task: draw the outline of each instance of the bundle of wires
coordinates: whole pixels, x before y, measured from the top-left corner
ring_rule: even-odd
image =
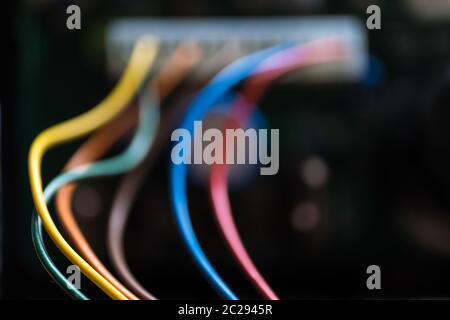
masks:
[[[133,200],[151,162],[151,149],[159,117],[156,101],[157,93],[163,98],[186,76],[187,72],[200,58],[198,49],[190,56],[187,51],[192,52],[192,46],[180,46],[163,69],[147,88],[142,89],[138,99],[139,111],[139,125],[129,147],[122,153],[112,158],[95,162],[117,141],[137,124],[136,109],[132,106],[127,110],[123,111],[137,90],[144,82],[157,51],[157,41],[146,38],[137,43],[123,77],[111,94],[95,108],[80,116],[50,128],[41,133],[32,144],[29,156],[29,171],[33,196],[38,214],[33,215],[33,238],[38,255],[47,271],[70,296],[77,299],[88,299],[85,295],[68,281],[52,262],[45,248],[42,230],[42,224],[55,244],[70,261],[79,267],[84,274],[109,296],[114,299],[156,299],[136,279],[127,265],[124,252],[123,239],[128,214]],[[223,129],[245,124],[256,103],[274,80],[291,70],[304,66],[330,62],[343,58],[342,46],[334,40],[326,39],[299,45],[286,44],[270,48],[237,60],[217,74],[200,92],[190,105],[181,123],[181,127],[192,133],[194,121],[200,120],[238,84],[244,79],[249,78],[229,112],[230,116]],[[108,229],[108,247],[115,269],[125,284],[123,284],[112,275],[96,255],[78,226],[70,205],[76,185],[70,183],[89,178],[123,173],[137,167],[122,182],[112,208]],[[273,299],[279,298],[255,266],[243,244],[233,218],[227,187],[227,165],[217,165],[211,166],[209,190],[216,219],[225,240],[239,265],[264,298]],[[238,298],[216,271],[201,248],[190,220],[186,192],[187,165],[173,163],[170,168],[171,195],[177,224],[187,248],[202,272],[221,295],[228,300]],[[53,179],[43,192],[40,169],[43,156],[53,146],[85,135],[103,126],[101,130],[80,147],[65,167],[67,171]],[[58,190],[56,205],[59,217],[67,233],[78,250],[80,255],[70,246],[59,232],[50,215],[47,204]]]
[[[169,138],[174,126],[179,120],[180,114],[184,114],[186,104],[182,103],[171,109],[169,114],[162,116],[162,120],[152,149],[140,166],[126,174],[121,180],[112,204],[110,216],[108,224],[108,247],[114,268],[118,274],[128,286],[140,297],[144,299],[149,299],[149,293],[137,279],[133,274],[125,258],[124,241],[124,233],[133,203],[138,194],[139,189],[143,183],[145,178],[155,161],[156,155]],[[203,74],[223,65],[233,57],[233,53],[226,44],[220,51],[221,52],[208,61],[204,62],[193,71]],[[198,54],[191,57],[197,62],[200,57]]]
[[[153,107],[154,101],[147,90],[140,97],[141,110],[140,115],[140,125],[138,131],[126,152],[109,161],[105,160],[101,165],[86,165],[65,173],[51,182],[44,193],[42,186],[41,169],[42,158],[46,151],[57,145],[77,138],[87,134],[107,123],[122,111],[129,102],[137,90],[144,82],[157,53],[158,43],[154,38],[146,38],[137,42],[124,75],[109,96],[97,106],[84,114],[45,130],[34,140],[29,152],[29,174],[33,197],[40,219],[34,218],[33,225],[39,231],[41,221],[50,237],[60,250],[71,262],[79,267],[82,272],[111,298],[124,300],[128,298],[121,292],[107,279],[99,273],[70,246],[61,234],[52,219],[48,209],[47,204],[57,189],[67,183],[89,177],[90,174],[101,175],[117,174],[129,169],[122,165],[127,161],[129,166],[137,165],[142,155],[142,150],[149,147],[150,137],[157,121],[157,109]],[[46,258],[42,260],[57,282],[61,281],[70,293],[77,298],[86,299],[73,285],[67,285],[67,281],[55,267],[49,264],[50,260],[43,247],[38,245],[38,253],[44,254]],[[42,241],[42,233],[38,232],[34,238],[35,243]]]
[[[226,128],[233,128],[238,125],[246,122],[257,102],[267,89],[272,81],[286,73],[303,66],[309,66],[320,63],[326,63],[342,58],[342,49],[337,42],[330,40],[320,40],[286,49],[270,57],[260,64],[242,90],[242,94],[235,103],[230,112],[230,120]],[[227,187],[227,164],[213,164],[210,171],[210,179],[209,190],[214,210],[215,216],[223,236],[232,253],[242,269],[264,298],[278,301],[278,297],[256,267],[244,246],[233,218]],[[226,147],[224,145],[224,159]]]
[[[81,254],[97,271],[113,282],[118,289],[130,291],[115,279],[95,254],[79,227],[72,211],[71,204],[73,195],[78,185],[71,184],[63,187],[59,190],[56,199],[57,213],[66,231]],[[96,160],[130,129],[136,125],[136,120],[134,108],[123,114],[101,130],[78,149],[66,166],[69,169]],[[200,59],[200,48],[192,43],[183,43],[174,52],[152,81],[151,86],[158,92],[161,99],[165,98],[188,74],[191,69]],[[133,293],[133,298],[156,299],[153,295],[141,287],[132,286],[123,271],[119,269],[118,273]],[[113,226],[113,231],[110,235],[114,242],[123,237],[120,228],[124,228],[119,218],[111,218]],[[159,127],[154,140],[148,137],[152,144],[152,148],[143,148],[141,152],[146,152],[145,157],[137,168],[143,168],[142,164],[148,163],[148,156],[157,146]],[[115,266],[119,258],[119,265],[124,259],[123,254],[117,258],[117,252],[112,252],[111,256]],[[139,180],[144,175],[134,176]]]
[[[191,223],[187,201],[186,189],[187,165],[183,163],[178,164],[172,163],[170,170],[170,179],[172,204],[174,208],[175,218],[183,240],[198,266],[213,286],[224,298],[234,300],[239,299],[223,280],[209,261],[199,243]],[[194,121],[201,120],[212,107],[235,85],[248,76],[259,63],[272,54],[281,50],[285,46],[280,46],[262,51],[240,59],[223,70],[199,93],[190,106],[184,118],[181,123],[180,127],[188,130],[191,134],[193,133]]]
[[[295,47],[288,45],[283,45],[271,48],[265,50],[240,59],[223,70],[201,91],[190,107],[181,124],[181,128],[187,129],[192,135],[194,122],[201,120],[222,97],[237,84],[253,74],[266,74],[265,86],[261,86],[254,98],[250,97],[249,101],[254,100],[263,93],[272,80],[299,65],[308,64],[324,63],[340,58],[334,49],[331,55],[325,53],[329,47],[318,41],[310,44],[304,49],[302,45]],[[171,192],[176,221],[183,239],[189,251],[200,269],[213,286],[224,298],[234,300],[238,298],[216,271],[206,256],[197,239],[190,218],[186,193],[187,166],[183,164],[173,164],[171,166]],[[252,281],[265,297],[272,299],[278,298],[253,264],[241,241],[232,217],[228,197],[226,193],[226,172],[223,167],[217,167],[211,176],[211,194],[218,222],[229,246],[241,266]],[[237,107],[234,112],[251,111],[248,107]],[[299,61],[292,58],[300,53]],[[237,117],[245,120],[247,115]],[[303,60],[305,53],[308,58]],[[284,60],[287,56],[292,59]],[[254,85],[250,82],[249,88]],[[251,105],[246,102],[245,106]]]

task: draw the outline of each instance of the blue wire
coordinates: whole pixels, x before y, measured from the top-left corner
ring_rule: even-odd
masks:
[[[178,228],[184,242],[197,265],[210,283],[223,298],[231,300],[238,300],[238,298],[232,291],[216,271],[206,256],[199,243],[193,228],[190,218],[187,202],[186,182],[187,176],[187,165],[183,163],[179,164],[172,163],[170,170],[170,184],[172,205],[174,209],[174,213]],[[211,108],[225,96],[230,89],[244,79],[250,76],[260,63],[271,55],[284,49],[291,45],[284,44],[263,50],[242,58],[234,62],[217,74],[197,96],[191,104],[182,122],[180,127],[186,129],[193,135],[194,122],[202,119]]]
[[[247,183],[258,171],[260,166],[257,164],[252,165],[250,163],[246,168],[245,172],[239,172],[239,178],[235,177],[232,171],[229,172],[228,181],[228,187],[233,190],[237,190]],[[215,104],[213,111],[219,115],[227,116],[231,109],[239,98],[241,95],[233,90],[229,90],[224,97],[222,97],[219,103]],[[251,106],[252,112],[250,118],[246,120],[244,129],[251,128],[267,128],[268,124],[264,114],[260,111],[258,106]],[[191,177],[194,183],[204,186],[208,183],[209,180],[207,176],[201,175],[193,175]]]

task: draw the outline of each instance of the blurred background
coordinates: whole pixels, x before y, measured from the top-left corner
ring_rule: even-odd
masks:
[[[39,263],[31,241],[30,222],[33,206],[28,180],[26,160],[31,141],[44,128],[88,110],[107,94],[117,79],[108,45],[113,23],[123,18],[226,18],[241,19],[258,17],[262,19],[319,18],[323,21],[343,16],[360,23],[357,31],[364,39],[363,58],[366,64],[357,80],[326,76],[316,81],[296,80],[276,82],[260,104],[266,122],[280,130],[280,171],[274,176],[245,175],[232,186],[230,193],[237,224],[250,254],[275,291],[284,299],[311,298],[426,298],[450,296],[450,77],[450,2],[443,0],[364,1],[360,0],[226,0],[82,1],[26,0],[6,4],[2,21],[3,41],[1,114],[2,130],[0,297],[4,299],[66,299],[65,294],[51,280]],[[147,288],[161,298],[219,298],[198,271],[182,244],[172,216],[168,182],[169,143],[167,144],[139,193],[126,234],[126,255],[132,270]],[[214,221],[205,184],[194,170],[189,181],[189,201],[194,226],[208,256],[233,289],[245,298],[257,298],[255,291],[241,273],[223,242]],[[83,182],[75,193],[73,207],[82,229],[100,257],[108,265],[105,237],[107,215],[119,178],[101,178]],[[79,143],[75,142],[57,148],[46,156],[43,169],[44,182],[57,175]],[[368,291],[366,267],[373,264],[381,266],[381,290]],[[80,5],[82,30],[68,30],[66,8],[72,4]],[[381,7],[381,30],[366,29],[367,7],[372,4]],[[48,249],[63,270],[69,263],[48,241]],[[87,279],[82,279],[83,286],[92,298],[106,298],[95,288],[89,287]],[[112,152],[120,151],[130,140],[124,139]],[[177,91],[181,95],[191,83],[184,83]],[[208,57],[221,50],[212,48]],[[225,42],[228,26],[224,23]]]

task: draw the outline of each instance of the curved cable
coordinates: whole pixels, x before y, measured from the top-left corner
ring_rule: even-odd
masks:
[[[93,177],[115,175],[131,169],[139,163],[151,145],[152,137],[158,121],[158,109],[150,99],[148,90],[144,90],[144,94],[141,96],[140,107],[139,127],[128,148],[122,153],[112,158],[104,160],[91,164],[83,165],[59,175],[49,183],[44,192],[44,196],[47,202],[50,202],[56,191],[62,186],[68,183]]]
[[[32,238],[35,249],[39,259],[42,264],[50,276],[67,295],[76,300],[89,300],[89,298],[85,295],[69,281],[65,277],[54,264],[45,248],[43,235],[42,232],[42,221],[37,214],[33,211],[31,224],[32,228]]]
[[[170,187],[175,218],[184,243],[200,269],[213,286],[224,298],[234,300],[239,299],[223,280],[211,264],[202,249],[194,232],[190,218],[186,192],[187,165],[183,163],[179,164],[172,163],[170,169]],[[230,65],[217,74],[213,79],[197,96],[191,104],[182,122],[180,127],[188,130],[192,134],[194,125],[194,121],[202,119],[207,112],[235,85],[250,75],[260,62],[271,55],[286,47],[283,45],[270,48],[253,54],[240,59]]]
[[[130,299],[137,299],[137,297],[121,284],[107,269],[97,256],[87,241],[77,223],[71,207],[72,197],[77,185],[74,183],[63,186],[58,192],[56,198],[56,203],[57,213],[60,220],[67,233],[80,253],[96,270],[113,284],[119,290]],[[129,130],[136,126],[137,118],[136,109],[132,108],[125,111],[125,112],[102,128],[84,143],[73,155],[65,167],[66,170],[97,160],[118,140]],[[157,87],[163,98],[169,94],[187,74],[190,66],[188,62],[198,55],[198,46],[192,43],[183,43],[175,51],[161,70],[159,70],[152,82],[152,87]],[[149,293],[147,299],[155,299],[155,297]]]
[[[255,71],[254,75],[247,80],[242,91],[243,100],[238,98],[230,113],[232,117],[241,123],[245,123],[257,102],[262,96],[272,82],[286,73],[302,66],[328,61],[337,58],[332,56],[335,50],[328,51],[329,47],[329,43],[325,42],[315,42],[297,46],[287,49],[272,56],[261,63]],[[228,177],[228,168],[226,164],[213,164],[210,170],[210,177],[209,190],[214,210],[215,217],[224,238],[233,255],[248,278],[258,290],[264,298],[272,300],[278,300],[279,298],[261,274],[250,257],[242,241],[232,214],[227,185]],[[329,57],[323,57],[319,60],[316,55],[312,56],[307,54],[317,46],[324,46],[326,51],[331,53]],[[226,128],[236,127],[233,120],[229,120]]]
[[[56,209],[56,213],[60,221],[71,241],[75,246],[82,257],[98,272],[110,282],[129,299],[135,300],[138,298],[113,276],[97,256],[87,240],[84,236],[76,220],[71,208],[72,200],[72,196],[77,186],[74,182],[63,186],[58,191],[55,199]],[[137,112],[136,108],[129,108],[97,132],[84,143],[72,156],[66,165],[64,170],[69,170],[88,163],[93,162],[100,158],[104,154],[122,137],[137,124]]]
[[[122,114],[93,135],[81,148],[88,148],[98,159],[109,148],[111,144],[131,128],[137,119],[137,113],[135,108],[125,110]],[[45,248],[45,244],[42,232],[42,221],[35,211],[32,216],[32,237],[34,246],[38,256],[48,273],[59,286],[72,298],[76,300],[88,300],[88,298],[79,290],[72,285],[58,269],[54,264]],[[88,158],[81,155],[74,155],[71,160],[78,162],[82,164],[89,162]],[[70,189],[74,184],[70,184],[61,188],[60,191],[66,187]]]
[[[111,274],[96,255],[81,231],[77,223],[71,207],[72,198],[77,185],[71,184],[63,187],[58,191],[56,198],[57,213],[70,238],[81,254],[97,271],[108,279],[125,294],[128,295],[129,291]],[[193,64],[199,60],[200,54],[200,48],[195,43],[185,42],[180,45],[169,58],[162,68],[156,75],[151,85],[156,88],[162,100],[173,91],[176,86],[186,77]],[[99,158],[105,152],[128,130],[136,125],[136,118],[135,113],[129,113],[115,119],[110,126],[106,126],[79,148],[66,166],[67,170],[87,162],[92,162]],[[136,299],[135,293],[141,298],[153,300],[157,298],[147,291],[145,297],[141,295],[125,281],[133,293],[131,298]],[[113,234],[107,238],[116,238],[119,234]],[[153,142],[151,150],[155,148],[155,142]],[[123,277],[119,272],[119,276],[123,279]]]
[[[119,276],[136,295],[143,299],[155,299],[153,295],[144,288],[136,278],[131,271],[126,260],[124,248],[124,235],[130,210],[139,189],[152,165],[155,158],[164,144],[164,138],[168,136],[174,120],[174,113],[178,115],[180,110],[176,109],[170,111],[170,115],[162,116],[152,148],[148,152],[144,161],[137,167],[125,175],[120,181],[111,209],[110,217],[108,222],[107,239],[107,246],[114,268]],[[188,74],[199,61],[202,54],[201,47],[192,43],[182,43],[174,52],[158,75],[155,84],[158,88],[162,99],[164,99],[176,85],[186,78]]]
[[[34,203],[46,230],[50,237],[57,246],[72,263],[78,266],[83,273],[110,297],[114,299],[127,299],[124,295],[87,263],[66,241],[57,228],[52,219],[45,201],[57,190],[56,186],[60,187],[59,183],[69,182],[59,176],[53,180],[46,189],[46,197],[42,187],[41,166],[43,157],[46,151],[59,144],[78,138],[91,132],[113,119],[127,105],[131,98],[144,81],[156,55],[158,44],[153,38],[146,38],[138,41],[132,53],[129,64],[119,82],[110,94],[98,105],[86,113],[45,130],[34,140],[31,146],[28,159],[30,182]],[[88,165],[75,171],[73,177],[88,169]],[[107,166],[113,175],[113,166]],[[130,147],[135,148],[137,142]]]
[[[171,108],[168,114],[163,115],[153,146],[152,150],[148,155],[146,160],[140,166],[123,177],[120,183],[112,206],[110,219],[108,226],[108,245],[113,264],[117,272],[128,286],[139,296],[145,299],[148,294],[145,289],[134,276],[129,268],[125,257],[123,240],[127,222],[131,209],[139,189],[152,165],[156,155],[165,143],[165,139],[169,136],[174,124],[178,122],[180,117],[185,112],[186,105],[182,102]],[[209,59],[196,67],[193,71],[193,78],[197,74],[203,75],[210,73],[215,70],[219,70],[234,59],[237,53],[235,45],[225,44],[212,59]],[[186,90],[192,92],[192,88]]]
[[[98,159],[109,147],[108,143],[112,144],[117,139],[127,131],[132,128],[137,119],[137,111],[135,107],[128,109],[122,114],[93,135],[81,148],[88,148]],[[36,212],[32,213],[32,235],[33,243],[39,259],[48,273],[52,278],[72,299],[79,300],[88,300],[88,298],[70,282],[66,278],[57,268],[46,251],[44,238],[42,232],[42,221]],[[87,158],[82,155],[72,156],[73,160],[82,164],[89,162]],[[61,192],[66,187],[70,189],[75,184],[68,184],[60,189]]]

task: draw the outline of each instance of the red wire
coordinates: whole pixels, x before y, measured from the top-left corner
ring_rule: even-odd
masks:
[[[224,128],[236,128],[238,123],[245,123],[254,109],[256,103],[263,95],[273,81],[292,70],[303,66],[332,61],[343,57],[343,47],[341,43],[331,39],[323,39],[292,47],[282,51],[263,62],[252,76],[246,83],[242,91],[242,95],[231,108],[231,117],[227,122]],[[277,301],[279,298],[258,270],[248,253],[241,239],[232,213],[227,186],[228,180],[228,168],[226,164],[212,164],[210,172],[209,191],[216,219],[223,236],[234,257],[249,279],[264,298]]]

